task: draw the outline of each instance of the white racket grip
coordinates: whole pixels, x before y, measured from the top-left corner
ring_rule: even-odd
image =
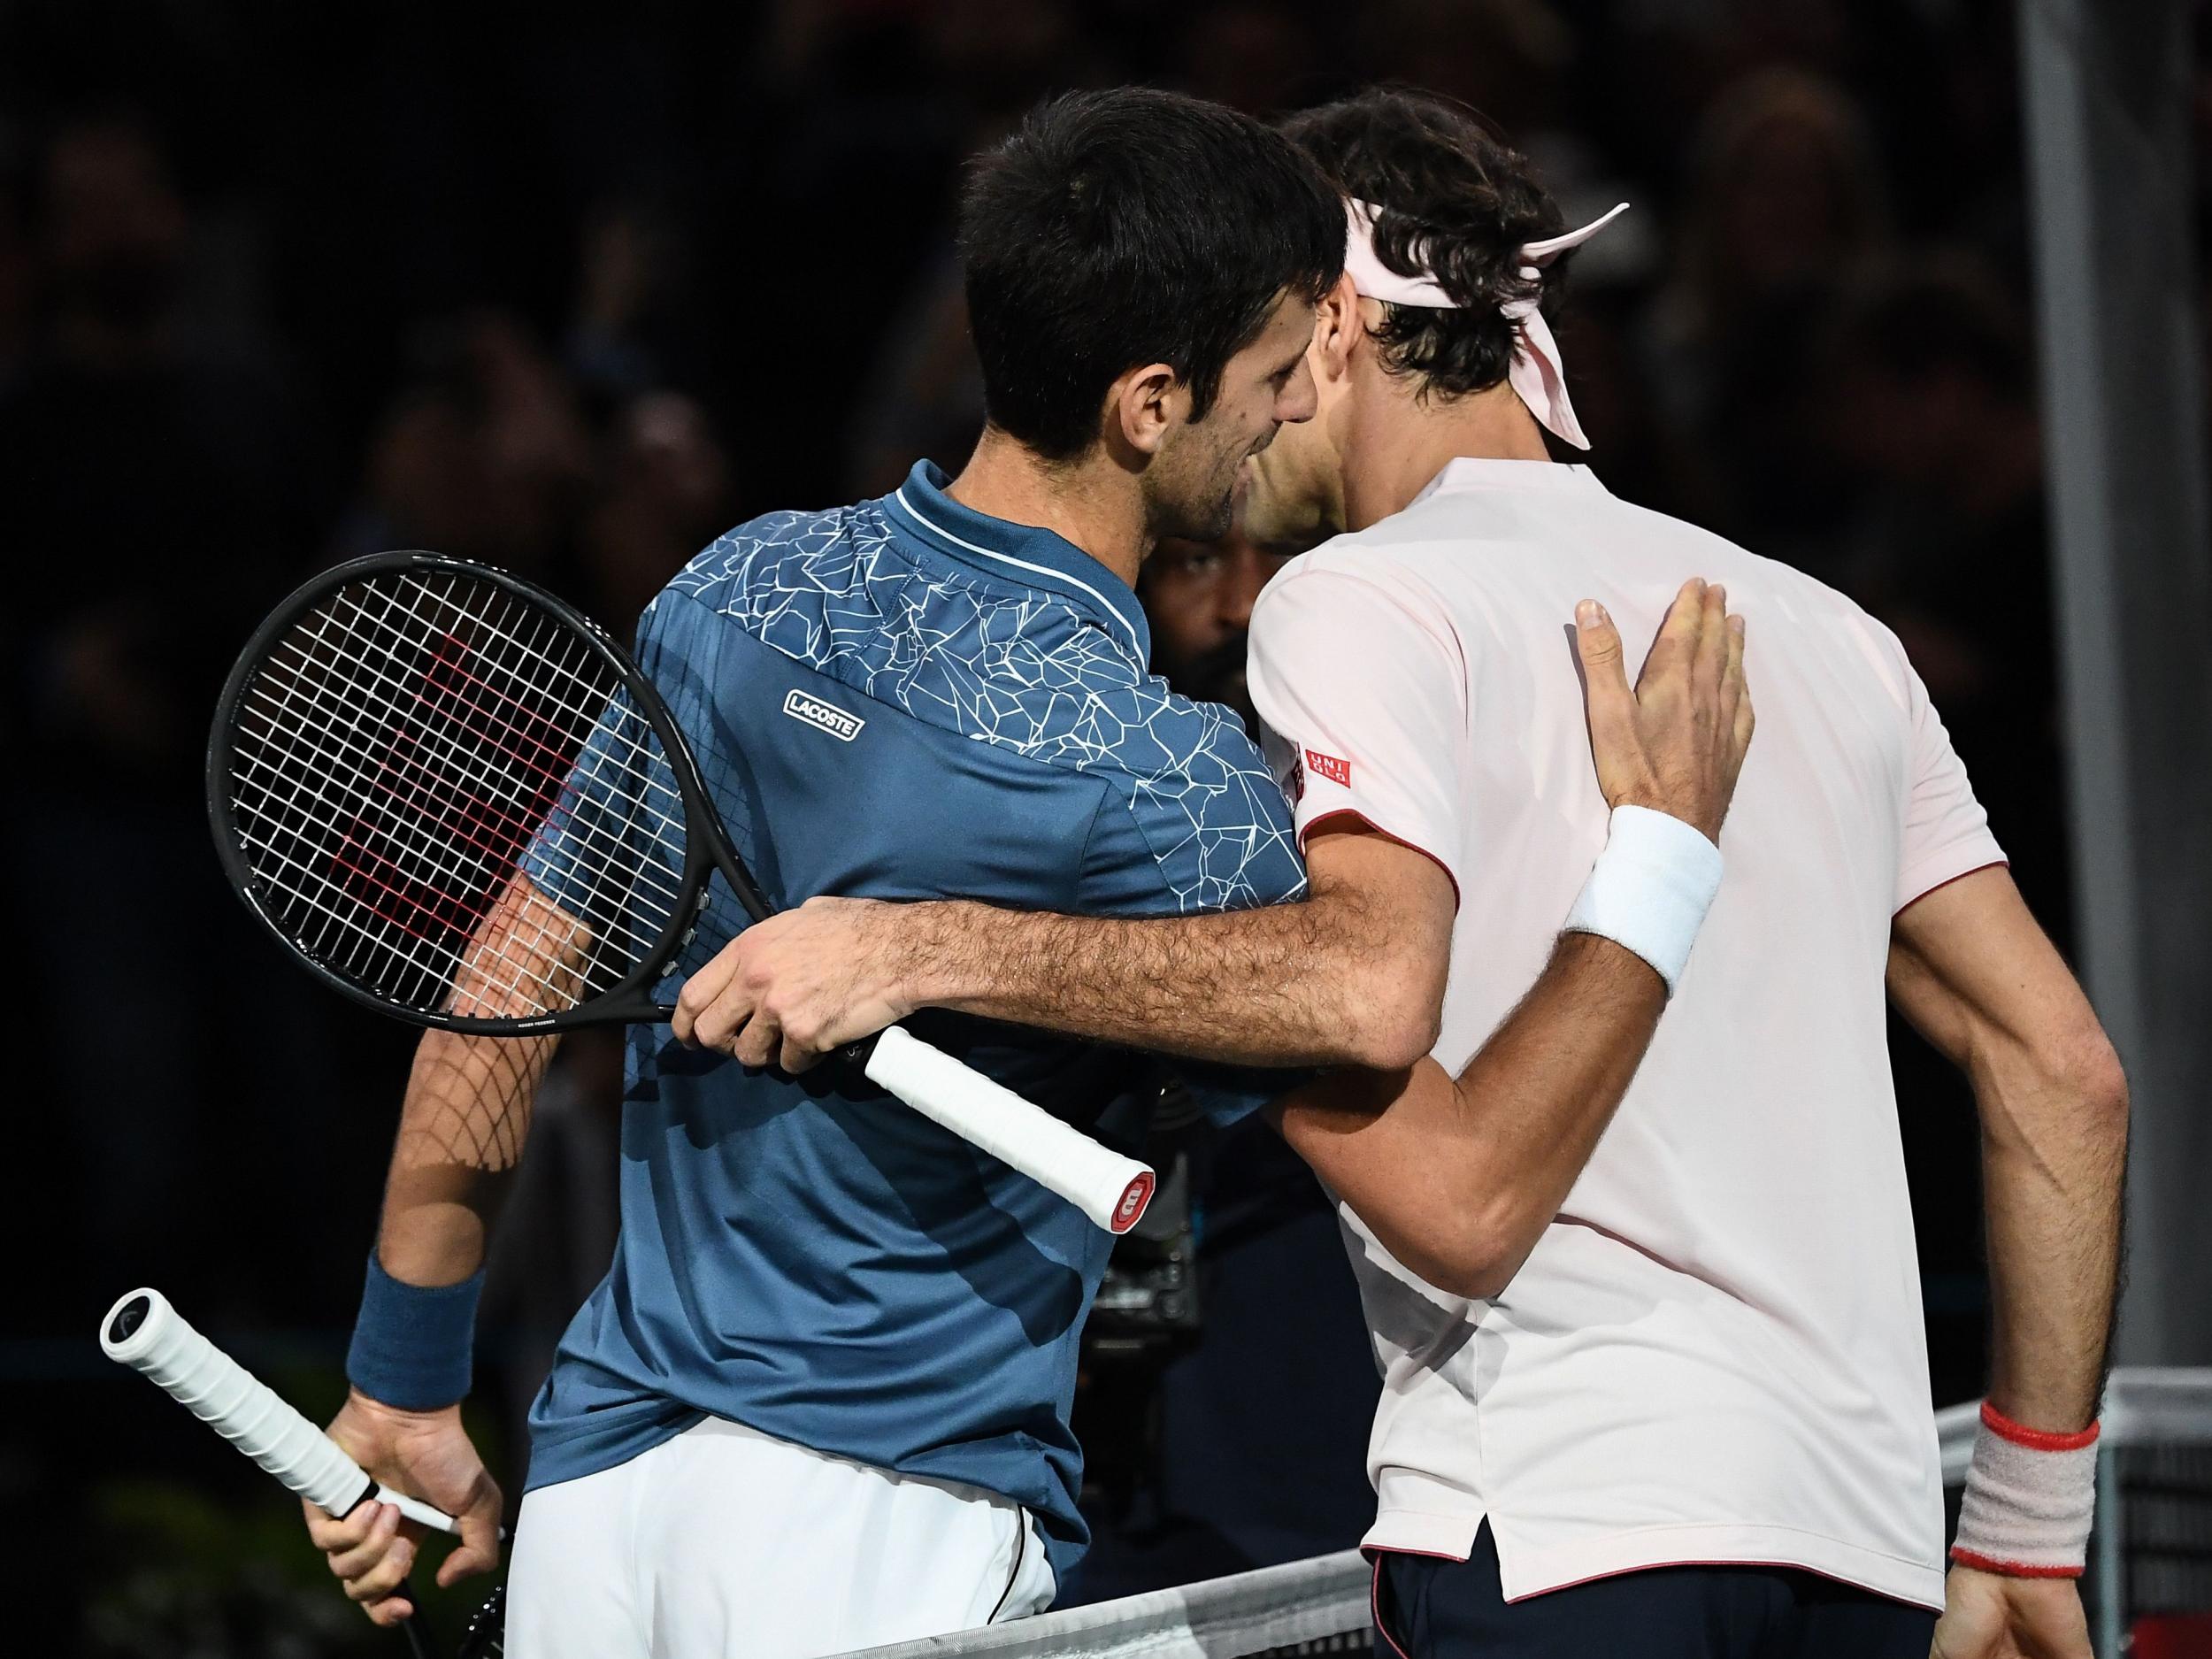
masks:
[[[100,1343],[109,1357],[143,1373],[291,1491],[334,1517],[342,1517],[368,1497],[396,1505],[411,1520],[457,1536],[457,1525],[442,1510],[376,1484],[344,1451],[299,1412],[190,1325],[159,1291],[142,1287],[119,1299],[103,1321]]]
[[[916,1110],[1076,1206],[1095,1225],[1118,1236],[1140,1220],[1156,1185],[1155,1172],[1144,1164],[1112,1151],[971,1067],[895,1025],[881,1032],[864,1069],[866,1076]]]

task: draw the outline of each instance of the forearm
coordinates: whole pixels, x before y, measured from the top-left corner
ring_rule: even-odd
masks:
[[[559,1041],[556,1036],[525,1038],[472,1037],[434,1030],[426,1033],[416,1053],[386,1187],[377,1253],[386,1272],[408,1285],[443,1286],[466,1279],[482,1265],[494,1215],[521,1155],[536,1091]]]
[[[1455,1079],[1430,1061],[1394,1075],[1349,1071],[1318,1079],[1275,1107],[1281,1131],[1399,1259],[1440,1286],[1470,1296],[1494,1296],[1505,1286],[1563,1202],[1636,1072],[1664,1006],[1664,984],[1647,964],[1609,939],[1572,933],[1562,936],[1537,983]]]
[[[1967,1473],[1951,1556],[1967,1575],[1993,1575],[2015,1616],[2032,1612],[2025,1586],[2082,1572],[2095,1509],[2097,1418],[2119,1257],[2120,1196],[2125,1140],[2125,1089],[2116,1059],[2071,982],[2054,978],[2061,1010],[2013,1010],[2002,1025],[1979,1018],[1968,1022],[1962,1057],[1974,1086],[1981,1120],[1993,1310],[1992,1379]],[[2041,1612],[2071,1618],[2072,1637],[2063,1642],[2026,1641],[2021,1652],[2087,1652],[2070,1584]],[[2029,1011],[2058,1012],[2056,1019],[2018,1018]]]
[[[386,1273],[405,1284],[426,1287],[457,1284],[474,1275],[484,1261],[492,1219],[521,1156],[536,1092],[560,1039],[471,1036],[434,1029],[426,1032],[414,1056],[388,1179],[377,1253]],[[518,984],[574,984],[589,945],[589,933],[524,875],[517,876],[483,921],[456,979],[451,1006],[476,1018],[499,1018],[536,1011]]]
[[[2101,1390],[2121,1256],[2122,1194],[2126,1145],[2127,1094],[2116,1064],[2101,1041],[2076,1064],[2056,1068],[2001,1047],[1976,1057],[1970,1067],[1982,1124],[1983,1168],[1993,1324],[1990,1398],[1999,1411],[2030,1427],[2062,1432],[2080,1429],[2094,1417]]]
[[[910,984],[915,1002],[1055,1029],[1096,1040],[1207,1060],[1257,1064],[1407,1064],[1433,1041],[1433,1009],[1441,987],[1408,986],[1381,909],[1353,892],[1333,889],[1300,902],[1193,917],[1127,919],[1009,912],[967,902],[937,904],[908,941]]]
[[[1492,1218],[1488,1230],[1516,1268],[1559,1211],[1641,1064],[1666,1003],[1663,982],[1647,964],[1613,941],[1574,932],[1562,935],[1544,973],[1515,1011],[1460,1072],[1456,1086],[1490,1147],[1489,1178],[1480,1191]]]

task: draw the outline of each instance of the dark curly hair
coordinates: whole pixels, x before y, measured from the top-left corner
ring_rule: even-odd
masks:
[[[1529,160],[1498,140],[1472,110],[1436,94],[1376,88],[1291,118],[1281,128],[1347,196],[1381,208],[1373,245],[1382,264],[1402,275],[1432,274],[1461,310],[1384,304],[1384,321],[1374,336],[1386,371],[1420,376],[1423,393],[1451,398],[1486,390],[1507,378],[1518,329],[1499,309],[1509,302],[1532,297],[1548,306],[1563,288],[1563,261],[1555,261],[1532,281],[1521,278],[1517,250],[1523,243],[1557,234],[1565,227],[1560,210],[1537,180]]]
[[[1285,294],[1316,302],[1340,275],[1346,242],[1342,208],[1330,184],[1294,143],[1249,116],[1181,95],[1140,87],[1069,94],[1033,108],[1010,138],[973,162],[961,204],[958,243],[989,420],[1041,455],[1057,461],[1078,456],[1097,439],[1102,400],[1112,380],[1133,365],[1164,361],[1189,385],[1194,421],[1213,405],[1227,361],[1256,338]]]

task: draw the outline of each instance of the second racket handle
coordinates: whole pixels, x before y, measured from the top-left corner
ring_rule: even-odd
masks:
[[[1142,1164],[1117,1153],[960,1061],[894,1025],[879,1033],[864,1064],[865,1076],[923,1114],[1075,1205],[1094,1224],[1118,1236],[1141,1219],[1156,1186],[1155,1171]]]
[[[110,1357],[143,1373],[293,1492],[334,1517],[342,1517],[367,1498],[392,1503],[411,1520],[451,1533],[458,1530],[451,1517],[426,1504],[380,1486],[312,1423],[189,1325],[159,1291],[142,1287],[119,1299],[103,1322],[100,1342]]]

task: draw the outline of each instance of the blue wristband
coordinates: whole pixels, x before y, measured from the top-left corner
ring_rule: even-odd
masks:
[[[431,1410],[452,1405],[465,1396],[471,1386],[474,1316],[484,1278],[481,1269],[469,1279],[449,1286],[426,1287],[408,1285],[388,1275],[373,1248],[369,1256],[365,1289],[348,1356],[346,1371],[352,1386],[378,1402],[404,1410]]]

